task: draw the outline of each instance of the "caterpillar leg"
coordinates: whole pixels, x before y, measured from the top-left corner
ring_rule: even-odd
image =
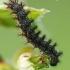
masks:
[[[21,24],[17,24],[16,27],[21,28]]]
[[[49,66],[44,59],[44,55],[42,53],[39,60],[40,62],[41,60],[42,64],[45,64],[48,69],[49,67]]]
[[[17,35],[20,36],[26,36],[26,34],[22,32],[21,32]]]
[[[25,44],[29,43],[31,41],[27,39],[26,40]]]

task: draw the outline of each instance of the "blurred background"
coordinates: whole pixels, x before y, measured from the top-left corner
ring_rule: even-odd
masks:
[[[40,27],[42,25],[44,26],[39,28],[41,29],[40,30],[44,33],[42,34],[46,34],[47,39],[45,40],[52,39],[52,44],[56,42],[57,42],[58,45],[57,45],[56,49],[60,51],[63,51],[63,54],[60,59],[61,62],[57,65],[59,66],[54,67],[50,67],[50,70],[64,70],[68,69],[66,70],[70,69],[70,54],[69,56],[70,50],[70,32],[69,34],[70,28],[70,0],[28,0],[22,1],[24,0],[18,0],[24,2],[25,2],[27,6],[28,6],[41,9],[42,8],[48,9],[52,12],[46,14],[41,20],[41,21],[42,22],[40,26],[40,24],[39,22]],[[15,23],[17,23],[16,21],[12,19],[12,16],[11,16],[9,11],[1,10],[0,11],[0,53],[5,60],[9,62],[11,60],[12,60],[13,57],[16,51],[20,48],[24,47],[28,45],[31,45],[29,44],[25,44],[25,40],[26,41],[24,37],[19,37],[18,34],[20,31],[20,29],[19,29],[15,27],[14,28]],[[0,0],[0,7],[2,7],[4,5],[3,2],[8,2],[8,0]],[[44,28],[46,29],[43,29]]]

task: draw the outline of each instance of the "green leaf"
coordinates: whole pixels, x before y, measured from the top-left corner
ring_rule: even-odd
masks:
[[[16,26],[16,22],[17,24],[16,20],[11,19],[13,18],[13,15],[9,14],[11,13],[11,10],[7,10],[9,11],[1,9],[0,10],[0,25],[7,26],[8,27],[12,27]]]
[[[30,56],[32,57],[28,60],[31,61],[34,65],[35,70],[39,70],[45,68],[46,68],[46,70],[47,70],[46,66],[45,64],[44,64],[39,60],[40,56],[38,56],[32,55],[34,56]],[[49,64],[49,60],[47,55],[44,55],[45,60],[47,64]]]
[[[28,13],[28,18],[32,19],[36,19],[41,16],[45,13],[50,12],[49,10],[43,9],[38,9],[31,7],[25,7],[23,8],[27,11],[30,11],[29,15]]]

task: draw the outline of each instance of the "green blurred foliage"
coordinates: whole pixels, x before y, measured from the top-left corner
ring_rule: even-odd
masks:
[[[14,70],[14,69],[13,65],[11,65],[4,61],[4,60],[0,54],[0,70]]]
[[[11,10],[4,10],[0,9],[0,25],[6,26],[9,27],[15,27],[15,26],[17,22],[13,19],[13,15],[11,15]]]

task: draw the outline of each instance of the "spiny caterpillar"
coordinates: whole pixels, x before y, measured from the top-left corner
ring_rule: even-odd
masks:
[[[15,18],[16,19],[18,20],[19,24],[17,26],[21,28],[22,32],[21,35],[25,36],[27,39],[29,43],[30,43],[41,50],[43,53],[44,54],[48,55],[50,60],[50,65],[52,66],[56,66],[59,61],[59,56],[63,53],[61,52],[57,52],[57,50],[55,50],[55,46],[58,45],[56,43],[52,45],[50,45],[51,41],[52,40],[47,41],[43,40],[45,39],[45,35],[44,35],[41,37],[39,37],[40,31],[36,32],[35,33],[35,29],[37,29],[37,26],[33,27],[32,27],[31,23],[34,22],[34,19],[29,19],[28,17],[28,13],[29,15],[30,11],[25,11],[24,8],[24,4],[23,6],[21,1],[21,4],[18,4],[18,0],[17,1],[15,0],[16,1],[10,0],[10,2],[8,3],[4,3],[8,6],[6,7],[10,9],[14,12],[11,12],[16,15]],[[42,62],[46,64],[44,60],[42,58],[44,57],[40,58],[42,59]]]

